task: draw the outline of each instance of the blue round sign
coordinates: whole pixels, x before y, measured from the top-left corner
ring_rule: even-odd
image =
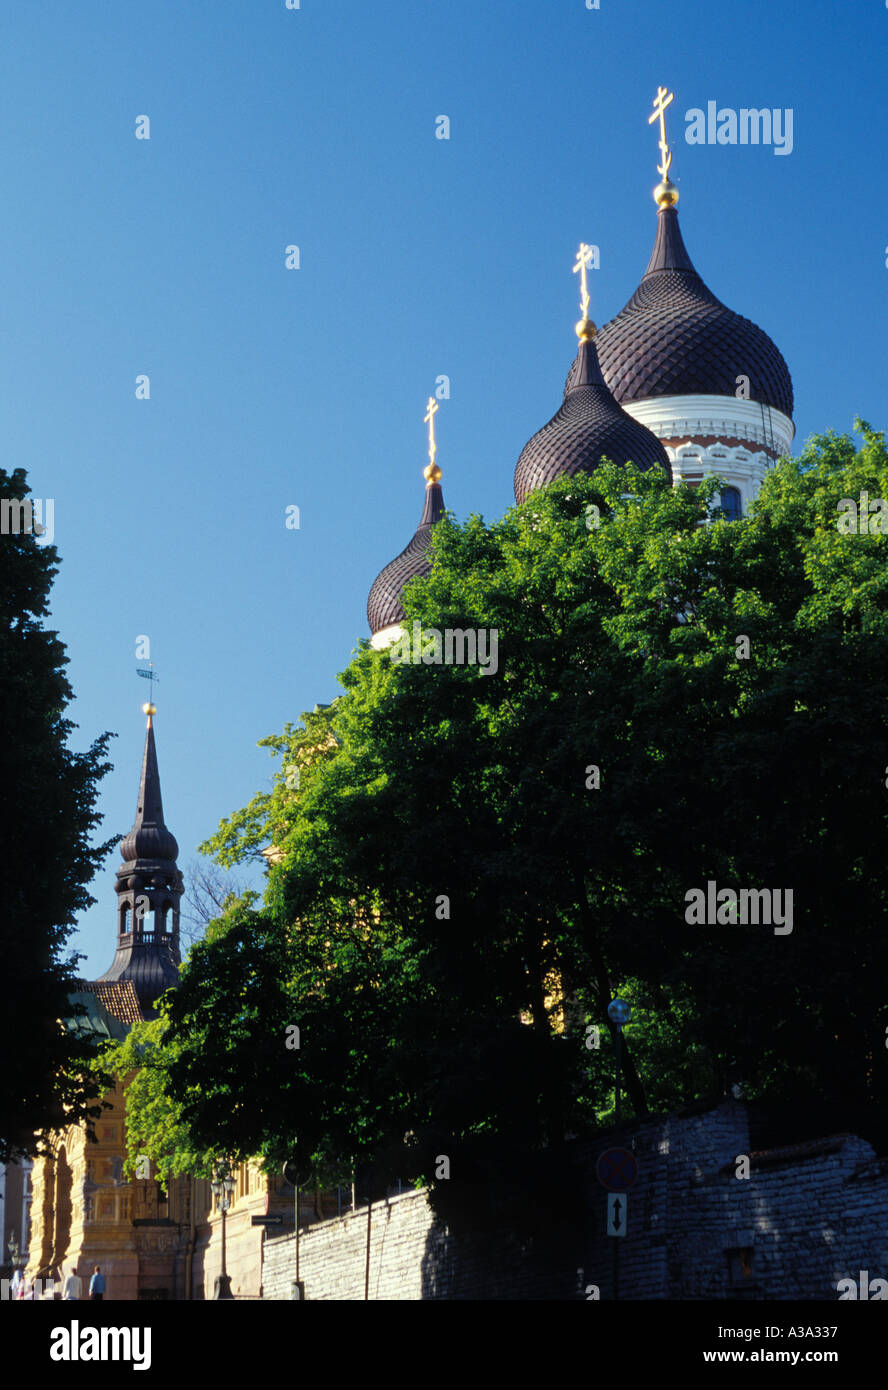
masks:
[[[600,1183],[611,1192],[626,1192],[635,1184],[638,1174],[637,1160],[632,1152],[624,1148],[614,1147],[603,1152],[599,1157],[596,1167],[596,1174]]]
[[[627,1023],[631,1017],[631,1006],[624,1000],[617,998],[610,1003],[607,1010],[608,1016],[612,1022],[621,1027]]]

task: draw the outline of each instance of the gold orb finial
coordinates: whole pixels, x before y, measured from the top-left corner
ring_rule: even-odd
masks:
[[[653,192],[653,197],[659,208],[663,209],[675,206],[679,199],[679,189],[667,178],[657,185]]]
[[[423,469],[423,476],[427,479],[427,486],[439,482],[442,476],[442,471],[439,465],[431,462]]]
[[[596,335],[597,331],[597,327],[593,321],[584,317],[575,324],[575,331],[580,342],[588,341],[592,341]]]
[[[150,702],[146,702],[142,707],[142,712],[148,716],[151,717],[155,715],[157,711],[156,706]]]

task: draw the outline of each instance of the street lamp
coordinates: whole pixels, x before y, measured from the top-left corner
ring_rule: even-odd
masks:
[[[609,1005],[607,1011],[608,1016],[615,1028],[616,1036],[615,1093],[615,1124],[618,1129],[620,1122],[620,1084],[621,1050],[622,1028],[631,1019],[631,1006],[624,1000],[616,998]]]
[[[222,1233],[221,1274],[215,1279],[213,1300],[230,1300],[234,1298],[226,1265],[226,1213],[231,1204],[235,1188],[235,1182],[227,1162],[215,1168],[211,1188],[214,1198],[218,1201],[222,1216]]]

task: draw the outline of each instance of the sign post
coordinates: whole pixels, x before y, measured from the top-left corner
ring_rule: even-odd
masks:
[[[283,1165],[283,1176],[286,1182],[294,1187],[294,1219],[295,1241],[295,1261],[296,1265],[295,1276],[291,1296],[294,1300],[300,1300],[304,1298],[304,1290],[300,1277],[299,1215],[299,1185],[300,1169],[297,1161],[294,1156]]]
[[[617,997],[612,1000],[608,1006],[607,1013],[615,1035],[615,1127],[619,1135],[621,1113],[621,1062],[622,1030],[631,1018],[632,1009],[627,1001]],[[616,1175],[616,1182],[602,1182],[612,1192],[626,1191],[634,1183],[637,1173],[634,1156],[630,1155],[634,1168],[630,1181],[620,1180],[619,1171]],[[615,1301],[619,1299],[619,1247],[616,1243],[613,1248],[613,1288]],[[610,1225],[611,1209],[609,1202],[608,1209],[608,1233],[612,1235],[625,1234],[625,1219],[622,1231],[612,1230]],[[607,1155],[619,1152],[627,1155],[627,1150],[610,1150]]]

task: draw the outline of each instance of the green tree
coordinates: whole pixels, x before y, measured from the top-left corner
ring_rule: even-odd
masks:
[[[497,632],[497,667],[399,660],[364,645],[342,678],[344,696],[266,743],[300,770],[222,826],[207,848],[227,865],[273,848],[264,910],[249,910],[193,956],[171,1008],[168,1038],[179,1050],[168,1084],[204,1143],[219,1135],[249,1151],[278,1152],[295,1129],[314,1159],[375,1158],[382,1172],[432,1176],[442,1154],[457,1175],[522,1175],[525,1158],[609,1116],[613,1099],[606,1003],[622,990],[636,1008],[626,1039],[626,1086],[635,1111],[717,1096],[739,1082],[750,1097],[842,1099],[873,1111],[885,1100],[887,1012],[884,987],[888,746],[885,537],[838,530],[841,498],[888,496],[888,458],[882,436],[863,425],[864,443],[827,435],[770,472],[750,517],[732,524],[717,513],[717,479],[693,492],[627,466],[558,482],[497,522],[436,526],[433,573],[405,593],[406,628]],[[794,893],[792,926],[688,923],[687,895],[708,884]],[[302,1026],[302,1051],[284,1060],[280,1028],[286,1017]],[[597,1052],[584,1046],[590,1023],[603,1032]]]
[[[175,1045],[161,1043],[169,1021],[162,1008],[157,1019],[135,1024],[122,1042],[107,1045],[93,1065],[98,1079],[112,1075],[126,1089],[127,1121],[127,1148],[126,1171],[133,1175],[142,1156],[153,1160],[156,1176],[165,1181],[178,1175],[212,1178],[214,1164],[224,1156],[220,1147],[202,1149],[195,1144],[182,1107],[171,1099],[168,1087],[168,1072],[177,1055]]]
[[[0,1051],[5,1060],[0,1079],[0,1160],[36,1152],[36,1133],[63,1123],[76,1123],[97,1114],[98,1087],[89,1069],[90,1046],[59,1022],[73,1012],[67,1001],[76,977],[77,956],[64,955],[78,913],[94,902],[86,887],[114,842],[92,848],[89,837],[102,818],[95,811],[98,781],[111,768],[106,759],[109,733],[98,737],[86,753],[71,752],[66,742],[76,726],[63,715],[73,693],[63,670],[68,660],[56,633],[42,626],[59,557],[53,546],[39,544],[14,505],[15,518],[0,537],[0,720],[4,733],[0,755],[0,844],[0,950],[4,964],[4,1005],[0,1022]],[[24,469],[9,474],[0,469],[0,499],[31,506]]]

